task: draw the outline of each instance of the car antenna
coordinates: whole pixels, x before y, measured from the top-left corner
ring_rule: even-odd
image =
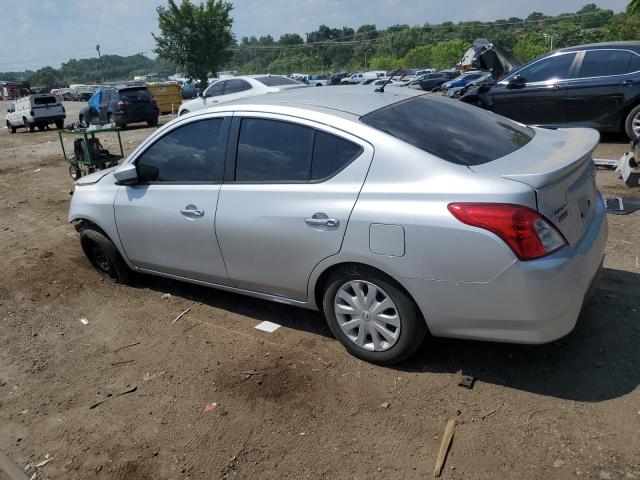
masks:
[[[374,90],[375,92],[384,93],[384,90],[387,85],[392,79],[401,69],[403,67],[400,67],[395,70],[383,85],[379,87]]]

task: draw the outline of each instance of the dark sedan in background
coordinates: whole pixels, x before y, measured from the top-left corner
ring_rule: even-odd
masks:
[[[591,127],[602,131],[625,132],[632,140],[640,136],[640,41],[584,45],[562,49],[537,59],[513,70],[509,74],[493,85],[484,85],[468,91],[461,99],[523,123],[551,127]]]

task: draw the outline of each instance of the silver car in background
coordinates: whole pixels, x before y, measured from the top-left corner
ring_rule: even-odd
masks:
[[[116,171],[101,171],[77,181],[68,219],[76,224],[84,251],[97,270],[113,281],[128,282],[132,271],[167,277],[322,311],[334,335],[353,355],[378,364],[398,363],[415,351],[428,331],[435,336],[526,343],[547,343],[572,331],[588,291],[601,266],[607,235],[604,201],[596,188],[592,152],[600,137],[591,129],[547,130],[527,127],[492,113],[453,100],[405,89],[313,89],[255,97],[179,117],[148,137]]]

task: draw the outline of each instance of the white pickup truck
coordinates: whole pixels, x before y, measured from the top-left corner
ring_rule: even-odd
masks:
[[[58,96],[49,94],[34,94],[19,99],[12,103],[5,118],[7,128],[10,133],[15,133],[17,128],[23,127],[32,133],[36,127],[40,130],[45,130],[51,124],[55,124],[56,128],[62,129],[66,117],[65,110]]]

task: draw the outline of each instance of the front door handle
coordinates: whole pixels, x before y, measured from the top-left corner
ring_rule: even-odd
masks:
[[[336,228],[340,225],[340,221],[334,218],[330,218],[324,213],[316,213],[311,217],[305,218],[305,223],[311,226],[322,226],[332,228]]]
[[[190,204],[185,207],[185,208],[180,210],[180,213],[186,217],[195,218],[203,217],[204,216],[204,212],[203,210],[199,210],[195,205]]]

